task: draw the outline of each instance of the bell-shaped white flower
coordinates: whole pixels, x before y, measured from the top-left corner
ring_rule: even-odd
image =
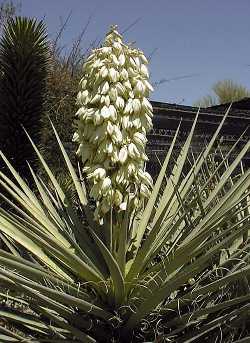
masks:
[[[108,81],[105,81],[100,87],[100,94],[104,94],[103,95],[107,94],[109,89],[109,85]]]
[[[109,69],[109,73],[110,81],[115,83],[116,82],[117,82],[119,78],[119,73],[115,70],[116,69],[112,67]]]
[[[135,87],[134,86],[134,91],[135,95],[140,96],[138,97],[143,96],[144,96],[144,95],[146,88],[144,82],[140,80],[138,80]]]
[[[124,164],[126,162],[128,155],[128,150],[126,146],[122,147],[119,153],[119,160],[121,164]]]
[[[127,202],[122,202],[119,207],[120,207],[120,210],[125,211],[126,211],[127,207]]]
[[[147,78],[149,78],[149,75],[147,67],[143,64],[142,64],[140,68],[140,71],[143,76]]]
[[[90,104],[94,104],[99,102],[101,98],[101,95],[99,94],[95,94],[90,101]]]
[[[123,138],[122,134],[118,126],[114,125],[113,127],[112,136],[111,134],[111,139],[116,143],[121,143]]]
[[[105,193],[111,186],[111,179],[109,177],[105,177],[102,183],[102,191]]]
[[[128,81],[129,75],[126,69],[124,68],[123,68],[120,74],[121,79],[126,81],[127,79]]]
[[[104,80],[106,78],[109,72],[107,67],[105,66],[103,66],[100,70],[100,75]]]
[[[141,101],[138,99],[133,99],[132,103],[133,111],[136,115],[137,114],[140,113],[141,109]]]
[[[111,115],[108,107],[106,106],[107,105],[103,106],[100,113],[103,118],[106,119],[110,118]]]
[[[124,99],[122,97],[118,96],[116,98],[115,105],[118,110],[123,110],[125,103]]]
[[[118,58],[118,59],[120,66],[123,66],[124,65],[126,60],[125,57],[124,53],[121,53]]]
[[[128,146],[128,153],[129,157],[133,158],[131,159],[136,159],[140,157],[140,155],[139,151],[134,143],[130,143]]]

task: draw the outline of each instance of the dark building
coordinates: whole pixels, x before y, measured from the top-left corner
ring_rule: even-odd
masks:
[[[153,124],[153,128],[148,135],[147,152],[149,159],[148,168],[151,173],[157,173],[159,166],[158,157],[161,161],[166,154],[179,123],[182,122],[179,137],[176,146],[180,148],[183,144],[190,130],[198,110],[198,107],[187,106],[151,101],[154,111]],[[232,145],[247,128],[250,124],[250,98],[246,98],[232,104],[230,111],[221,131],[221,136],[223,140],[223,146],[228,147]],[[193,138],[192,149],[194,153],[198,153],[202,151],[205,145],[217,128],[230,104],[221,105],[200,109],[198,121]],[[238,149],[250,138],[250,133],[248,129],[240,141]],[[244,160],[246,164],[250,164],[250,156],[246,155]],[[237,149],[235,153],[237,156]]]

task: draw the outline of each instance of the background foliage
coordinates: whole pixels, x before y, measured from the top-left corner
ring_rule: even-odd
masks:
[[[212,88],[214,95],[209,95],[204,97],[195,103],[194,105],[198,107],[208,107],[220,104],[229,103],[240,100],[246,97],[250,97],[250,92],[248,89],[241,85],[229,79],[227,80],[220,81],[216,83],[215,83],[213,87]]]
[[[59,175],[64,175],[63,168],[64,163],[62,158],[59,153],[58,158],[54,158],[54,152],[59,150],[56,141],[47,117],[49,116],[55,125],[62,140],[66,144],[66,148],[72,160],[75,160],[74,147],[72,143],[72,139],[74,131],[73,123],[75,114],[77,110],[75,103],[76,96],[79,89],[79,82],[81,78],[82,65],[91,48],[95,46],[97,42],[93,42],[85,49],[82,48],[82,41],[85,35],[91,20],[90,18],[78,36],[73,42],[71,46],[66,48],[61,45],[61,39],[71,20],[71,14],[69,14],[65,21],[61,25],[55,38],[50,40],[50,59],[51,63],[47,80],[47,90],[45,106],[45,114],[43,117],[41,129],[41,139],[40,146],[48,158],[51,162],[51,168]]]

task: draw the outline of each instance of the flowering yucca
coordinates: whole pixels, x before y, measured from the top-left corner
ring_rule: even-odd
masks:
[[[228,152],[221,151],[216,158],[217,165],[211,170],[211,159],[229,109],[205,148],[197,158],[192,153],[192,139],[198,119],[198,114],[180,151],[177,143],[180,138],[180,124],[175,133],[149,198],[145,205],[141,200],[150,194],[151,178],[144,172],[146,133],[151,126],[152,109],[146,99],[150,88],[143,54],[122,44],[120,36],[113,27],[106,39],[104,47],[95,51],[85,65],[82,90],[79,94],[78,130],[75,136],[91,188],[91,193],[97,202],[96,219],[105,223],[101,226],[94,219],[84,181],[77,174],[52,123],[52,127],[66,165],[65,175],[70,175],[73,192],[66,192],[29,136],[43,169],[44,180],[29,166],[34,181],[31,189],[0,150],[0,156],[7,172],[0,172],[0,198],[4,205],[0,207],[0,239],[3,246],[0,250],[0,342],[101,343],[128,343],[151,342],[188,343],[211,342],[238,343],[249,342],[250,282],[250,205],[250,170],[243,168],[243,159],[250,149],[250,141],[245,142],[235,155],[236,146],[241,145],[242,135]],[[134,220],[133,208],[138,209],[141,202],[143,207]],[[190,156],[194,157],[191,165]]]
[[[95,218],[101,220],[105,214],[112,208],[116,208],[120,211],[125,211],[129,200],[134,209],[139,209],[143,199],[149,197],[152,185],[151,176],[144,170],[147,157],[145,153],[146,133],[152,126],[152,107],[147,98],[153,89],[148,80],[149,74],[146,66],[148,61],[142,52],[122,43],[122,36],[117,32],[116,27],[112,26],[105,39],[103,47],[94,50],[85,63],[83,69],[84,74],[80,83],[81,89],[77,97],[77,103],[80,107],[76,114],[77,118],[77,131],[72,139],[80,144],[77,153],[81,158],[84,165],[84,169],[91,186],[90,194],[96,201]]]

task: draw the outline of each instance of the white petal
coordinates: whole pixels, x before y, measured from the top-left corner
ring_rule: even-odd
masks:
[[[102,191],[104,192],[110,188],[111,186],[111,179],[109,177],[105,177],[102,184]]]
[[[148,70],[146,66],[143,64],[142,63],[140,70],[143,76],[144,76],[148,78],[149,76]]]
[[[133,107],[133,112],[136,114],[140,113],[141,109],[141,103],[139,99],[133,99],[132,105]]]
[[[102,95],[100,101],[100,102],[103,106],[104,103],[106,105],[105,103],[106,97],[105,95]]]
[[[126,95],[126,90],[124,86],[119,82],[117,82],[116,87],[117,90],[119,95],[124,96]]]
[[[123,110],[125,103],[123,98],[119,96],[118,96],[116,100],[115,105],[117,108],[117,109],[122,110]]]
[[[110,123],[112,122],[108,122],[107,129],[108,134],[111,136],[114,130],[114,128],[112,124]]]
[[[81,79],[80,84],[80,86],[83,88],[81,89],[85,89],[87,84],[87,80],[85,78]]]
[[[125,146],[126,147],[122,147],[119,153],[119,161],[122,163],[120,164],[124,164],[126,162],[128,155],[127,147]]]
[[[101,116],[105,119],[108,119],[110,117],[110,113],[108,107],[107,106],[103,106],[101,110],[101,114],[100,112]]]
[[[100,167],[96,169],[95,170],[95,171],[88,176],[88,178],[91,177],[93,177],[97,179],[104,179],[106,175],[106,172],[104,168],[100,168]]]
[[[102,78],[106,78],[108,74],[108,70],[105,66],[102,66],[101,70],[100,68],[100,74]]]
[[[132,100],[133,101],[132,99],[128,99],[127,103],[124,110],[124,114],[131,114],[133,111],[133,104]]]
[[[128,78],[128,73],[126,69],[124,68],[123,68],[120,74],[122,79],[125,80],[129,79]]]
[[[138,171],[138,175],[145,183],[148,187],[152,187],[153,183],[152,176],[151,178],[150,174],[140,169]]]
[[[122,124],[123,128],[127,129],[128,128],[130,127],[129,123],[130,121],[128,116],[124,116],[123,118],[122,116]]]
[[[94,104],[100,101],[101,97],[101,95],[100,94],[96,94],[91,100],[90,103],[93,104]]]
[[[134,134],[133,138],[135,141],[139,141],[145,144],[147,142],[147,138],[146,137],[143,133],[137,132],[135,133]]]
[[[147,88],[149,90],[152,92],[154,90],[151,84],[146,80],[144,80],[144,84]]]
[[[127,207],[127,202],[124,202],[119,205],[121,206],[119,206],[122,211],[126,211]]]
[[[112,55],[112,59],[114,64],[118,66],[119,66],[120,62],[119,61],[115,55]]]
[[[77,142],[79,139],[79,134],[76,132],[75,132],[72,139],[73,142]]]
[[[103,47],[99,49],[102,50],[100,51],[106,54],[111,53],[112,52],[112,48],[110,47]]]
[[[113,145],[111,142],[107,144],[106,151],[108,155],[111,155],[113,151]]]
[[[110,118],[114,121],[116,121],[117,117],[117,115],[116,108],[112,105],[109,106]]]
[[[116,125],[112,127],[114,127],[114,128],[111,139],[116,143],[121,143],[122,141],[122,134],[119,128]]]
[[[97,125],[101,124],[103,121],[103,117],[101,117],[100,112],[101,111],[97,110],[94,115],[93,118],[94,124]]]
[[[139,57],[134,57],[134,60],[138,68],[139,67],[140,69],[141,63]]]
[[[101,85],[101,89],[100,93],[104,95],[109,91],[109,84],[106,80],[102,86]]]
[[[120,55],[118,59],[120,65],[123,66],[125,63],[125,57],[123,53],[121,54]]]
[[[111,81],[112,82],[116,82],[117,80],[117,72],[116,71],[113,67],[109,69],[109,77]]]
[[[149,196],[150,198],[150,192],[148,188],[145,184],[141,184],[140,190],[140,194],[143,196],[148,198]]]
[[[134,120],[133,123],[134,127],[137,129],[141,129],[142,123],[141,125],[141,120],[138,118]]]
[[[152,105],[151,104],[148,99],[144,97],[142,103],[142,107],[147,110],[151,112],[153,111]]]
[[[105,105],[108,107],[110,104],[110,98],[107,94],[105,97]]]
[[[136,172],[136,168],[134,163],[129,163],[127,169],[128,167],[128,174],[130,175],[135,173]]]
[[[134,143],[130,143],[128,146],[128,153],[129,157],[134,158],[139,158],[140,156],[140,154],[137,148]]]
[[[120,51],[122,48],[121,44],[119,42],[115,42],[114,41],[113,46],[116,50]]]
[[[148,61],[144,54],[141,54],[140,56],[140,60],[141,59],[143,63],[148,64]]]
[[[93,68],[97,68],[100,67],[102,63],[100,59],[97,59],[93,64]]]
[[[134,88],[134,94],[139,96],[143,96],[145,92],[146,88],[144,84],[141,80],[138,80],[135,87]]]

